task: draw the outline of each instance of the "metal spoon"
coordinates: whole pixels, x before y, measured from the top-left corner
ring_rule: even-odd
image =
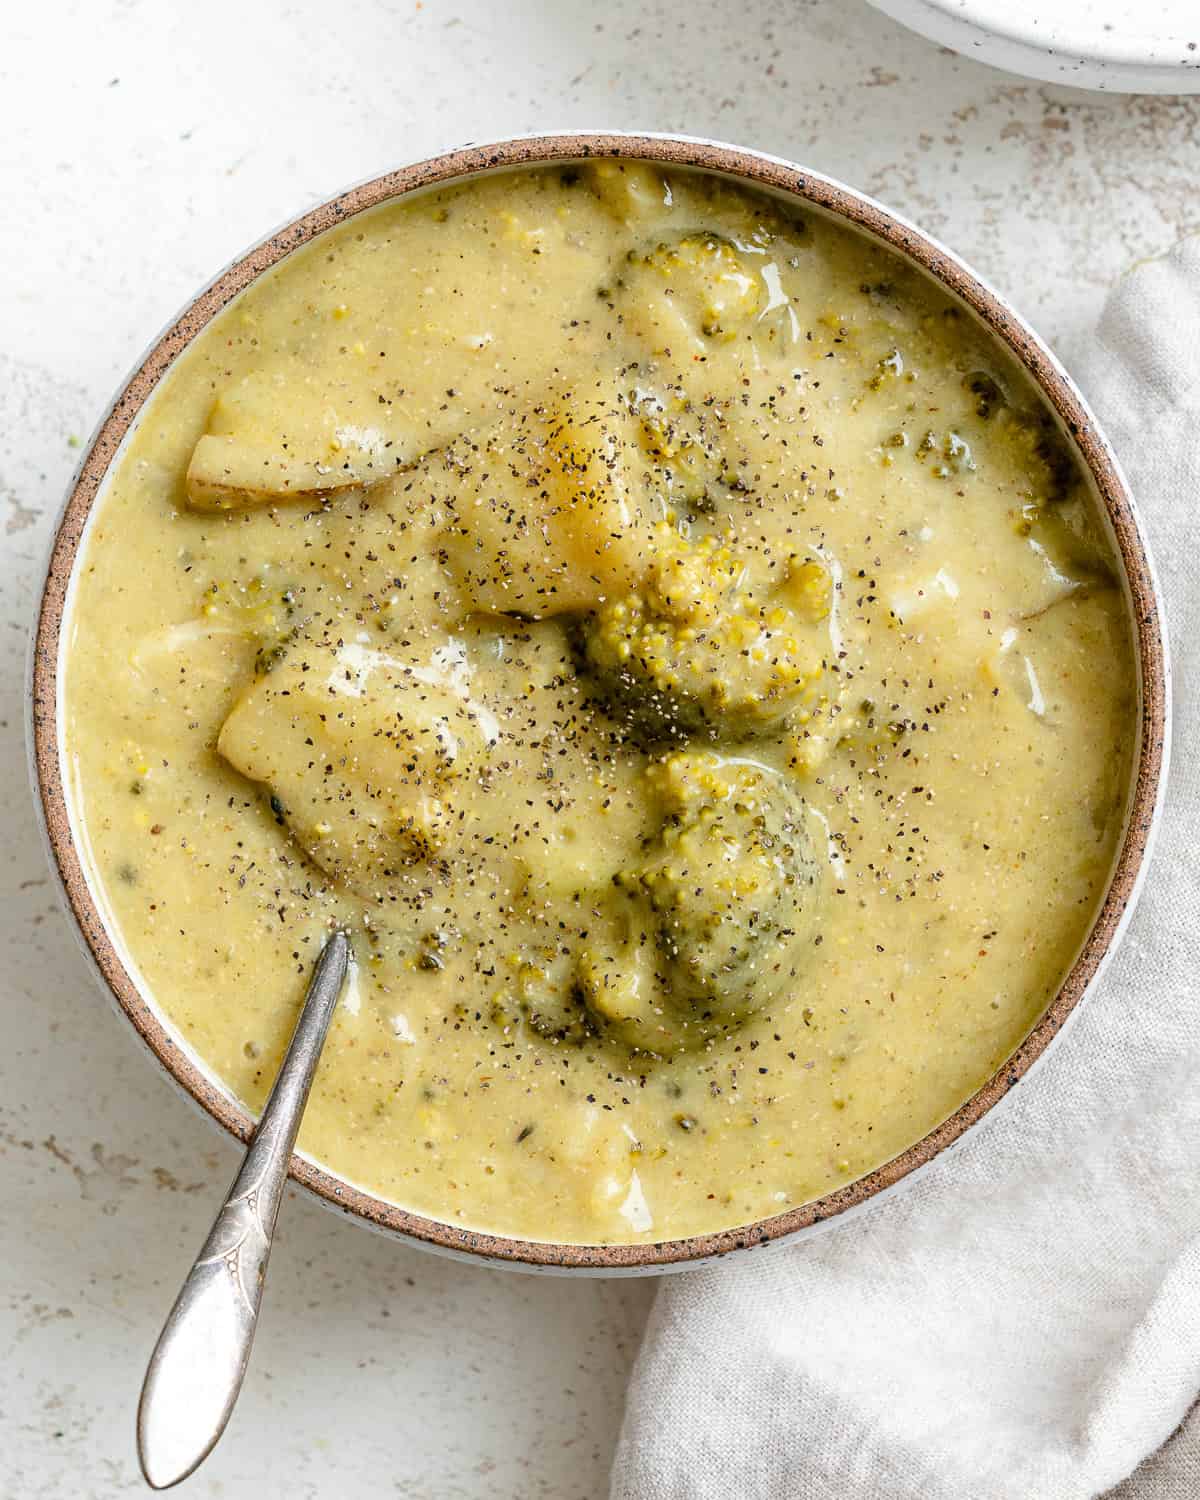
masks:
[[[166,1489],[190,1475],[216,1445],[231,1415],[246,1372],[276,1220],[292,1151],[324,1041],[346,976],[351,950],[348,937],[340,931],[331,937],[320,955],[290,1044],[240,1170],[166,1322],[151,1357],[142,1390],[137,1421],[138,1456],[146,1482],[156,1490]]]

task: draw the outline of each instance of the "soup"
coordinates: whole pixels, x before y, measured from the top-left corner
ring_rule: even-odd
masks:
[[[1122,829],[1137,708],[1132,642],[1115,557],[1084,478],[1032,384],[973,318],[891,252],[812,213],[710,176],[610,161],[489,177],[370,210],[317,238],[247,289],[198,336],[151,399],[96,508],[80,565],[69,624],[65,728],[75,813],[110,922],[174,1029],[237,1097],[262,1106],[314,959],[332,926],[350,931],[356,958],[307,1109],[300,1146],[334,1172],[404,1207],[461,1226],[527,1238],[602,1244],[682,1237],[753,1221],[845,1186],[927,1133],[995,1072],[1046,1008],[1094,920]]]

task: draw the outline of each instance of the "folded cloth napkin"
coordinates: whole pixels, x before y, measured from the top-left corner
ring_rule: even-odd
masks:
[[[1173,766],[1159,844],[1139,908],[1121,950],[1059,1047],[1013,1092],[1007,1109],[897,1195],[797,1246],[765,1251],[669,1280],[660,1288],[630,1385],[612,1482],[612,1500],[1090,1500],[1116,1487],[1111,1500],[1199,1500],[1200,1416],[1185,1420],[1200,1391],[1200,659],[1200,511],[1200,239],[1190,239],[1165,258],[1137,266],[1113,291],[1098,331],[1071,363],[1126,469],[1149,531],[1167,602],[1176,698]]]

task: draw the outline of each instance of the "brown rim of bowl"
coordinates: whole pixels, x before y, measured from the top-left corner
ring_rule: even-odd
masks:
[[[879,205],[826,177],[754,152],[707,141],[636,134],[584,133],[538,136],[458,149],[365,182],[303,215],[242,256],[193,300],[156,343],[125,385],[95,436],[68,496],[53,544],[31,658],[33,755],[46,832],[65,895],[95,963],[123,1011],[167,1072],[217,1121],[244,1142],[252,1129],[251,1115],[207,1080],[138,991],[105,929],[72,837],[60,763],[58,728],[59,652],[65,602],[85,523],[113,458],[142,406],[181,351],[238,292],[297,247],[356,213],[410,192],[501,168],[619,156],[707,170],[793,196],[857,227],[917,263],[977,314],[1029,371],[1062,421],[1092,476],[1115,533],[1129,588],[1141,678],[1140,743],[1126,832],[1106,897],[1075,963],[1047,1011],[999,1072],[941,1124],[887,1164],[817,1200],[749,1225],[683,1239],[628,1245],[594,1245],[528,1241],[463,1229],[413,1213],[351,1185],[301,1156],[292,1156],[290,1177],[329,1203],[375,1226],[445,1251],[535,1268],[620,1272],[676,1267],[789,1236],[854,1209],[922,1167],[955,1142],[1020,1080],[1064,1026],[1115,940],[1138,885],[1152,833],[1166,751],[1168,690],[1164,633],[1151,565],[1127,489],[1104,438],[1075,388],[1046,348],[1005,303],[943,247]]]

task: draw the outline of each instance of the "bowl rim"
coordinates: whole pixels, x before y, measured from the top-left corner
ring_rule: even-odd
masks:
[[[1165,785],[1170,699],[1166,635],[1153,565],[1130,493],[1112,451],[1082,397],[1053,355],[1004,299],[954,254],[899,215],[835,179],[754,150],[682,135],[573,130],[460,147],[369,179],[308,210],[242,254],[185,305],[128,377],[95,431],[67,493],[52,541],[30,652],[30,745],[36,798],[56,876],[94,967],[119,1007],[164,1070],[197,1104],[240,1141],[247,1141],[255,1124],[249,1112],[205,1075],[137,987],[109,936],[70,825],[62,762],[60,658],[69,593],[88,517],[121,445],[149,397],[187,345],[241,290],[295,249],[359,212],[416,191],[506,169],[609,158],[632,159],[713,172],[805,202],[901,253],[971,309],[1022,364],[1057,414],[1090,474],[1117,541],[1128,589],[1140,681],[1139,741],[1126,828],[1104,900],[1069,974],[1043,1014],[1002,1068],[946,1119],[886,1164],[820,1198],[750,1224],[683,1238],[633,1244],[579,1244],[494,1235],[426,1217],[376,1196],[297,1153],[288,1174],[330,1206],[426,1248],[520,1269],[626,1274],[682,1269],[739,1250],[775,1243],[840,1218],[907,1180],[964,1136],[1039,1060],[1073,1013],[1121,935],[1144,875]]]

